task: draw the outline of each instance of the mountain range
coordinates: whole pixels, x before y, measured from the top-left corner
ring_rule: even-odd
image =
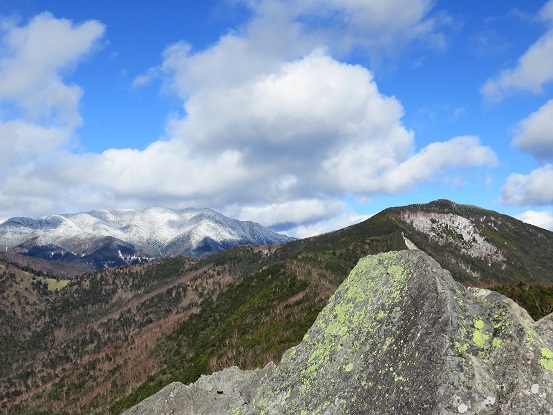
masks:
[[[36,271],[32,265],[0,258],[0,411],[12,414],[120,414],[173,382],[194,383],[199,377],[234,366],[246,369],[264,368],[270,361],[278,364],[286,351],[299,345],[331,297],[362,257],[410,248],[432,258],[460,284],[487,288],[506,293],[525,308],[535,321],[553,311],[553,233],[499,213],[445,200],[438,200],[427,204],[389,208],[356,225],[331,233],[269,246],[237,246],[209,256],[198,258],[175,256],[119,268],[104,268],[69,279],[49,271]],[[470,320],[465,337],[473,343],[475,330],[477,342],[494,333],[495,315],[472,316],[464,307],[475,299],[445,292]],[[461,349],[478,359],[480,350],[469,349],[455,337]],[[398,301],[406,294],[400,289],[385,295]],[[484,329],[474,326],[480,317],[484,323]],[[541,352],[533,348],[538,363]],[[448,352],[459,353],[454,345]],[[427,344],[436,344],[430,336]],[[541,356],[547,366],[549,358]]]
[[[0,220],[0,250],[7,251],[48,260],[56,260],[79,266],[83,269],[93,269],[134,264],[154,258],[160,258],[181,255],[200,257],[212,254],[234,246],[246,244],[267,245],[291,241],[293,238],[273,232],[256,223],[236,220],[209,209],[196,209],[192,208],[177,210],[158,208],[140,209],[99,210],[83,213],[52,215],[35,219],[23,217],[16,217]]]

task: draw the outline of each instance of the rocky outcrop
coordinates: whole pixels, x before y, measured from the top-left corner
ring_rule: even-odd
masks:
[[[206,383],[204,376],[192,386],[170,385],[125,414],[260,414],[544,414],[553,413],[553,323],[551,317],[534,322],[523,309],[504,296],[487,290],[463,288],[431,258],[420,251],[413,250],[380,254],[363,258],[336,292],[299,345],[286,352],[278,367],[267,366],[262,372],[241,372],[235,368],[213,375],[215,380],[231,371],[238,377],[227,384],[247,385],[230,388],[239,393],[223,402],[219,398],[226,393],[200,386]],[[157,410],[155,404],[164,399],[169,403]]]
[[[228,368],[208,376],[203,375],[194,384],[186,386],[178,382],[172,383],[138,405],[124,412],[124,415],[159,415],[172,414],[177,415],[181,414],[192,415],[218,415],[226,413],[230,408],[247,406],[262,383],[275,367],[274,363],[270,363],[263,369],[258,369],[250,371],[243,371],[236,367]]]

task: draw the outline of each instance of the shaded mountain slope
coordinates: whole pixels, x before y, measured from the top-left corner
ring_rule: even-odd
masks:
[[[0,253],[0,260],[10,263],[20,268],[55,275],[66,278],[71,279],[88,271],[88,267],[73,266],[73,265],[65,262],[46,260],[39,258],[26,255],[23,255],[8,251]]]
[[[508,281],[521,282],[551,281],[551,245],[553,234],[496,213],[445,201],[388,209],[355,226],[320,236],[273,246],[239,246],[202,259],[173,258],[129,267],[104,270],[81,276],[63,290],[39,296],[36,307],[38,317],[16,338],[19,354],[9,356],[11,364],[0,368],[0,408],[14,414],[44,413],[49,414],[119,413],[149,396],[173,381],[192,383],[200,376],[235,365],[247,370],[264,366],[271,361],[278,363],[284,351],[298,344],[323,307],[360,258],[370,254],[405,249],[407,239],[432,256],[459,281],[472,284],[487,285]],[[468,271],[464,264],[473,258],[471,249],[463,252],[461,238],[451,237],[443,219],[434,231],[420,231],[408,214],[438,210],[437,214],[456,215],[487,229],[486,218],[496,214],[509,228],[495,223],[494,233],[504,240],[511,238],[506,232],[524,233],[531,247],[519,258],[514,247],[497,242],[474,225],[486,241],[497,248],[507,260],[494,263],[475,255]],[[30,340],[42,338],[41,348],[36,348]]]
[[[36,321],[16,339],[18,352],[11,357],[11,364],[2,368],[0,407],[14,414],[106,413],[106,404],[112,404],[112,414],[148,396],[173,379],[196,380],[201,373],[209,373],[234,363],[253,368],[272,360],[278,361],[285,350],[298,343],[329,297],[361,255],[395,248],[387,238],[376,237],[367,242],[348,244],[330,251],[315,245],[313,250],[303,244],[260,247],[251,246],[237,247],[202,260],[175,258],[123,268],[109,269],[84,275],[76,279],[63,291],[50,294],[42,300]],[[121,399],[131,388],[135,388],[131,396]],[[43,339],[38,348],[32,338]]]

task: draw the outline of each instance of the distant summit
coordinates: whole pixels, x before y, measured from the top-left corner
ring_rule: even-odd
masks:
[[[94,269],[138,263],[144,260],[181,255],[193,257],[203,257],[239,245],[249,244],[268,245],[291,241],[293,238],[273,232],[256,223],[232,219],[210,209],[196,209],[192,208],[177,210],[162,208],[99,210],[83,213],[52,215],[35,219],[24,217],[14,217],[0,220],[0,248],[4,251],[8,251],[49,260],[56,260],[75,264]]]

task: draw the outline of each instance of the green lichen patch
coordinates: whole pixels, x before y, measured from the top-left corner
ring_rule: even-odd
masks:
[[[350,275],[335,294],[331,301],[332,307],[325,308],[319,317],[321,331],[310,331],[310,336],[304,339],[304,343],[316,345],[308,358],[306,366],[301,372],[300,377],[304,385],[312,385],[320,376],[320,371],[331,362],[337,360],[356,360],[350,356],[361,348],[361,343],[365,342],[367,337],[374,333],[379,321],[385,318],[394,312],[396,304],[402,299],[406,291],[405,270],[394,261],[390,259],[393,255],[379,257],[368,257],[358,263]],[[388,337],[384,340],[383,349],[388,348],[393,341],[393,337]],[[382,269],[381,273],[367,272],[375,269]]]
[[[541,350],[542,359],[540,359],[540,363],[544,368],[548,370],[553,371],[553,352],[548,349],[549,348],[543,347]]]
[[[483,348],[488,340],[490,336],[479,330],[475,330],[473,334],[473,342],[478,346]]]
[[[482,319],[478,319],[474,321],[474,327],[475,329],[473,333],[473,337],[472,339],[474,343],[478,346],[482,348],[485,347],[486,343],[489,339],[490,338],[490,334],[485,333],[483,329],[484,329],[485,325],[484,321]]]
[[[456,349],[460,356],[461,355],[471,346],[467,343],[465,343],[461,345],[460,343],[456,341],[454,344]]]
[[[284,413],[298,413],[302,410],[312,413],[348,413],[345,408],[362,404],[359,398],[360,385],[374,385],[364,391],[382,389],[388,390],[395,385],[399,388],[412,391],[415,395],[416,374],[421,368],[409,362],[420,354],[413,344],[425,340],[421,334],[428,331],[419,325],[419,320],[426,317],[422,309],[427,302],[425,298],[431,290],[419,280],[419,273],[431,275],[430,268],[438,269],[435,262],[420,258],[422,254],[404,251],[393,252],[365,258],[360,261],[331,299],[328,306],[320,313],[314,325],[294,353],[287,354],[281,363],[282,367],[276,375],[285,384],[268,388],[254,400],[256,409],[268,409],[276,405],[275,396],[282,396],[284,401],[278,403],[279,410]],[[315,401],[311,398],[319,393],[341,397],[330,401]],[[374,397],[392,406],[395,396],[383,394]],[[293,399],[285,397],[288,390],[292,390],[291,396],[301,398],[301,406],[294,406]],[[416,286],[425,287],[415,292],[410,291]],[[440,313],[429,313],[439,320]],[[288,374],[297,369],[296,376]],[[432,276],[429,282],[434,282],[436,277]],[[366,378],[373,371],[374,377]],[[435,328],[434,323],[427,326]]]

